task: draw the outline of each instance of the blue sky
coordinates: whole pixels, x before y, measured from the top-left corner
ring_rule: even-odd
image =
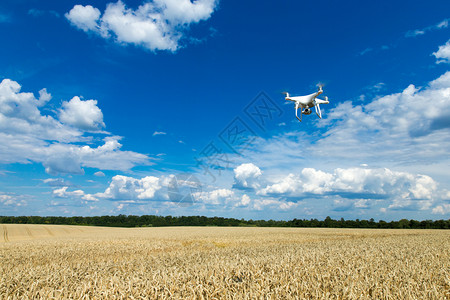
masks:
[[[213,0],[99,1],[7,1],[0,2],[0,31],[2,38],[0,71],[0,215],[94,215],[119,214],[198,215],[261,219],[323,218],[370,219],[442,219],[450,216],[450,9],[449,1],[390,1],[358,3],[347,1],[217,1]],[[295,96],[315,92],[320,82],[331,103],[322,106],[323,120],[309,114],[301,124],[295,119],[292,104],[286,104],[281,92],[288,91]]]

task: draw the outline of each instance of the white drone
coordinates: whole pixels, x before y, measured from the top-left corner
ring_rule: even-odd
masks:
[[[318,99],[316,97],[323,93],[322,85],[321,87],[320,85],[318,91],[312,94],[303,96],[297,96],[291,97],[288,92],[284,92],[285,96],[286,94],[285,100],[291,101],[295,102],[295,114],[297,118],[301,123],[303,114],[308,115],[313,111],[311,109],[314,105],[315,111],[319,118],[322,118],[321,112],[319,104],[327,104],[329,103],[327,95],[324,100]],[[301,112],[300,119],[298,116],[298,108],[301,108]]]

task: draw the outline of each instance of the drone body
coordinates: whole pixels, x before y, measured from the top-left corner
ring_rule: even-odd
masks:
[[[301,123],[303,114],[308,115],[312,112],[311,108],[315,106],[315,111],[319,118],[322,118],[321,112],[319,104],[329,104],[328,97],[325,97],[325,101],[316,97],[323,93],[323,89],[320,85],[318,91],[312,94],[303,96],[293,96],[295,97],[290,96],[288,92],[283,93],[286,95],[285,100],[291,101],[295,103],[295,114],[297,118]],[[298,109],[301,108],[301,114],[299,119],[298,115]]]

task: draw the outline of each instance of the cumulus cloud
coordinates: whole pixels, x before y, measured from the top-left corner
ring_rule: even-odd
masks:
[[[158,201],[162,203],[171,203],[172,201],[169,195],[168,187],[169,187],[175,175],[163,175],[159,177],[153,176],[148,176],[141,178],[136,178],[128,176],[116,175],[111,180],[108,187],[102,192],[90,194],[80,190],[69,191],[67,185],[53,190],[53,196],[56,198],[64,198],[79,199],[87,201],[109,200],[123,203],[144,204],[150,201]],[[222,209],[244,209],[252,211],[260,211],[269,208],[279,211],[286,211],[299,205],[294,202],[268,196],[263,197],[259,196],[255,197],[244,194],[239,190],[209,186],[207,190],[201,190],[191,191],[194,205],[197,209],[208,209],[212,207]]]
[[[437,63],[450,63],[450,39],[445,45],[439,46],[438,51],[434,52],[433,54],[436,58],[437,59]]]
[[[439,197],[439,192],[437,183],[429,176],[404,172],[393,171],[386,168],[380,169],[354,168],[345,169],[339,168],[332,173],[328,173],[310,168],[305,168],[298,174],[289,174],[284,178],[257,191],[257,195],[264,196],[294,198],[302,199],[327,196],[340,197],[335,200],[335,204],[339,207],[353,206],[359,208],[367,208],[369,204],[368,200],[386,199],[391,201],[390,208],[396,209],[414,206],[424,209],[428,209],[433,202]]]
[[[275,198],[263,198],[259,197],[251,199],[247,194],[244,194],[238,202],[233,205],[236,207],[244,207],[250,209],[250,210],[261,211],[265,209],[269,209],[282,211],[286,211],[295,208],[299,204],[291,201],[287,201]]]
[[[59,120],[63,123],[68,124],[83,130],[97,131],[105,126],[103,119],[103,115],[100,109],[97,105],[97,100],[82,100],[76,96],[69,101],[65,101],[62,103],[62,107],[59,111]]]
[[[66,17],[73,25],[86,32],[90,31],[94,31],[100,29],[97,23],[101,15],[100,10],[90,5],[82,6],[84,5],[75,5],[70,11],[70,12],[65,14]]]
[[[436,206],[436,207],[432,209],[432,213],[435,214],[447,215],[450,214],[450,204],[444,204],[442,205]]]
[[[276,183],[267,186],[259,191],[258,190],[258,194],[263,195],[278,195],[282,194],[286,196],[291,196],[291,197],[306,193],[318,194],[322,194],[325,192],[330,191],[330,183],[332,179],[333,175],[326,173],[322,171],[309,168],[304,168],[300,174],[296,175],[291,173],[282,180]]]
[[[163,177],[159,178],[154,176],[149,176],[139,179],[131,177],[119,175],[113,177],[108,188],[102,193],[95,194],[96,197],[112,200],[168,200],[167,190],[162,188],[168,186],[169,180],[172,177]]]
[[[251,200],[249,196],[245,194],[243,195],[242,196],[240,202],[237,203],[236,206],[248,206],[246,205],[250,204]]]
[[[314,195],[339,195],[344,198],[395,198],[400,197],[405,199],[422,200],[429,200],[433,198],[433,193],[437,192],[437,184],[431,177],[424,175],[415,175],[405,172],[398,172],[387,169],[377,169],[355,168],[344,169],[340,168],[336,169],[332,174],[311,168],[304,168],[300,174],[290,174],[281,180],[265,187],[258,191],[258,195],[281,195],[291,197],[302,197]]]
[[[29,138],[34,138],[67,142],[77,141],[81,141],[83,132],[70,126],[65,126],[51,116],[42,115],[39,108],[45,105],[51,99],[51,95],[44,89],[39,92],[40,95],[38,99],[31,93],[20,92],[21,86],[16,82],[9,79],[4,79],[0,84],[0,133],[11,135],[16,135],[25,134]]]
[[[298,205],[297,203],[276,198],[268,197],[253,197],[253,198],[246,194],[240,195],[239,191],[225,188],[222,188],[209,191],[198,192],[193,195],[198,203],[202,205],[219,207],[223,209],[246,209],[256,211],[261,211],[268,208],[280,211],[285,211],[295,207]]]
[[[84,174],[82,167],[98,168],[104,170],[118,170],[125,171],[130,169],[137,165],[149,165],[149,158],[145,155],[129,151],[121,151],[122,144],[118,142],[121,138],[117,136],[104,137],[104,144],[97,147],[92,147],[87,145],[81,146],[70,144],[59,143],[55,144],[51,144],[42,148],[33,149],[33,156],[29,156],[31,160],[42,163],[46,169],[47,173],[54,175],[62,173],[80,174]]]
[[[64,186],[63,187],[56,189],[54,189],[52,193],[55,198],[79,198],[86,201],[98,201],[98,199],[94,196],[90,194],[86,194],[85,192],[81,190],[68,191],[66,190],[70,187]]]
[[[393,94],[379,98],[364,106],[358,105],[354,105],[350,102],[345,102],[340,104],[329,113],[327,122],[329,125],[332,120],[338,121],[339,129],[352,126],[354,130],[359,125],[360,127],[359,131],[366,130],[371,130],[377,133],[387,129],[392,136],[400,136],[398,135],[413,137],[428,135],[437,130],[450,127],[450,124],[443,124],[441,119],[446,119],[450,114],[449,98],[450,94],[450,87],[442,87],[442,83],[448,84],[449,71],[435,81],[441,85],[439,86],[432,81],[428,87],[422,89],[418,88],[411,84],[400,93]],[[425,105],[428,100],[431,105]]]
[[[333,200],[334,205],[330,209],[341,211],[352,209],[369,209],[380,201],[390,210],[430,210],[435,204],[434,213],[440,213],[446,204],[435,205],[444,198],[441,196],[447,192],[438,188],[438,184],[429,176],[396,171],[385,168],[374,169],[364,168],[337,168],[332,173],[312,168],[303,168],[298,174],[291,173],[282,178],[267,176],[263,182],[271,182],[263,187],[259,186],[245,193],[239,188],[221,188],[210,186],[208,190],[193,192],[192,196],[196,205],[205,209],[212,207],[223,209],[244,209],[256,211],[271,209],[278,211],[286,211],[291,210],[302,204],[301,200],[316,201]],[[68,191],[68,187],[64,186],[53,191],[54,196],[60,198],[78,198],[88,201],[93,201],[101,199],[131,203],[144,203],[148,200],[166,202],[170,202],[167,189],[173,176],[148,176],[141,178],[119,175],[115,175],[104,192],[89,194],[80,190]],[[253,165],[251,169],[260,171],[260,169]]]
[[[27,205],[27,201],[23,199],[22,198],[22,197],[12,194],[8,194],[0,192],[0,204],[4,206],[8,206],[17,207],[25,206]]]
[[[70,191],[72,192],[67,191],[68,187],[67,186],[57,189],[53,190],[53,194],[55,197],[62,198],[66,198],[72,196],[83,196],[84,194],[85,193],[81,190],[80,190]]]
[[[130,151],[121,151],[120,136],[107,136],[103,139],[103,143],[97,146],[87,145],[86,142],[92,141],[92,137],[86,136],[87,131],[95,131],[101,133],[99,129],[104,126],[102,113],[95,100],[84,101],[76,97],[69,101],[63,103],[63,107],[59,111],[60,121],[49,115],[42,115],[40,108],[45,106],[51,100],[51,96],[44,88],[39,93],[38,99],[31,93],[20,92],[21,86],[16,82],[5,78],[0,84],[0,163],[24,163],[35,162],[43,164],[47,173],[54,175],[62,173],[80,174],[84,173],[83,167],[87,167],[108,170],[119,170],[126,171],[137,165],[149,165],[151,160],[148,156]]]
[[[196,200],[202,202],[203,204],[218,205],[223,205],[228,203],[233,200],[235,195],[233,190],[228,189],[214,189],[216,190],[200,192],[196,193],[193,195]]]
[[[260,178],[262,174],[261,170],[255,165],[251,163],[247,163],[240,165],[234,169],[234,183],[233,187],[240,189],[255,189],[259,187],[260,183]]]
[[[16,203],[13,201],[13,197],[9,195],[1,194],[0,195],[0,203],[4,204],[5,205],[10,205]]]
[[[126,7],[122,0],[115,3],[109,3],[102,15],[100,11],[90,5],[76,5],[65,15],[72,25],[86,32],[92,32],[104,38],[113,38],[119,43],[139,45],[152,50],[161,50],[176,51],[179,47],[179,43],[189,25],[198,22],[209,19],[216,8],[217,4],[217,0],[197,0],[192,2],[189,0],[155,0],[152,2],[147,2],[141,5],[135,10]]]

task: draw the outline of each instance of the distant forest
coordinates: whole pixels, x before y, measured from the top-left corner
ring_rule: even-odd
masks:
[[[324,220],[310,219],[311,220],[302,219],[295,219],[288,221],[264,220],[249,220],[218,217],[194,216],[179,216],[181,217],[146,215],[141,216],[129,215],[116,215],[118,216],[70,217],[62,217],[50,216],[46,217],[34,216],[0,216],[0,223],[9,224],[48,224],[71,225],[101,226],[118,227],[150,227],[173,226],[238,226],[247,227],[251,226],[256,227],[315,227],[338,228],[382,228],[405,229],[450,229],[450,219],[446,220],[426,220],[422,221],[402,219],[398,221],[387,222],[380,219],[377,223],[374,219],[366,220],[343,220],[345,219],[335,220],[329,217]]]

